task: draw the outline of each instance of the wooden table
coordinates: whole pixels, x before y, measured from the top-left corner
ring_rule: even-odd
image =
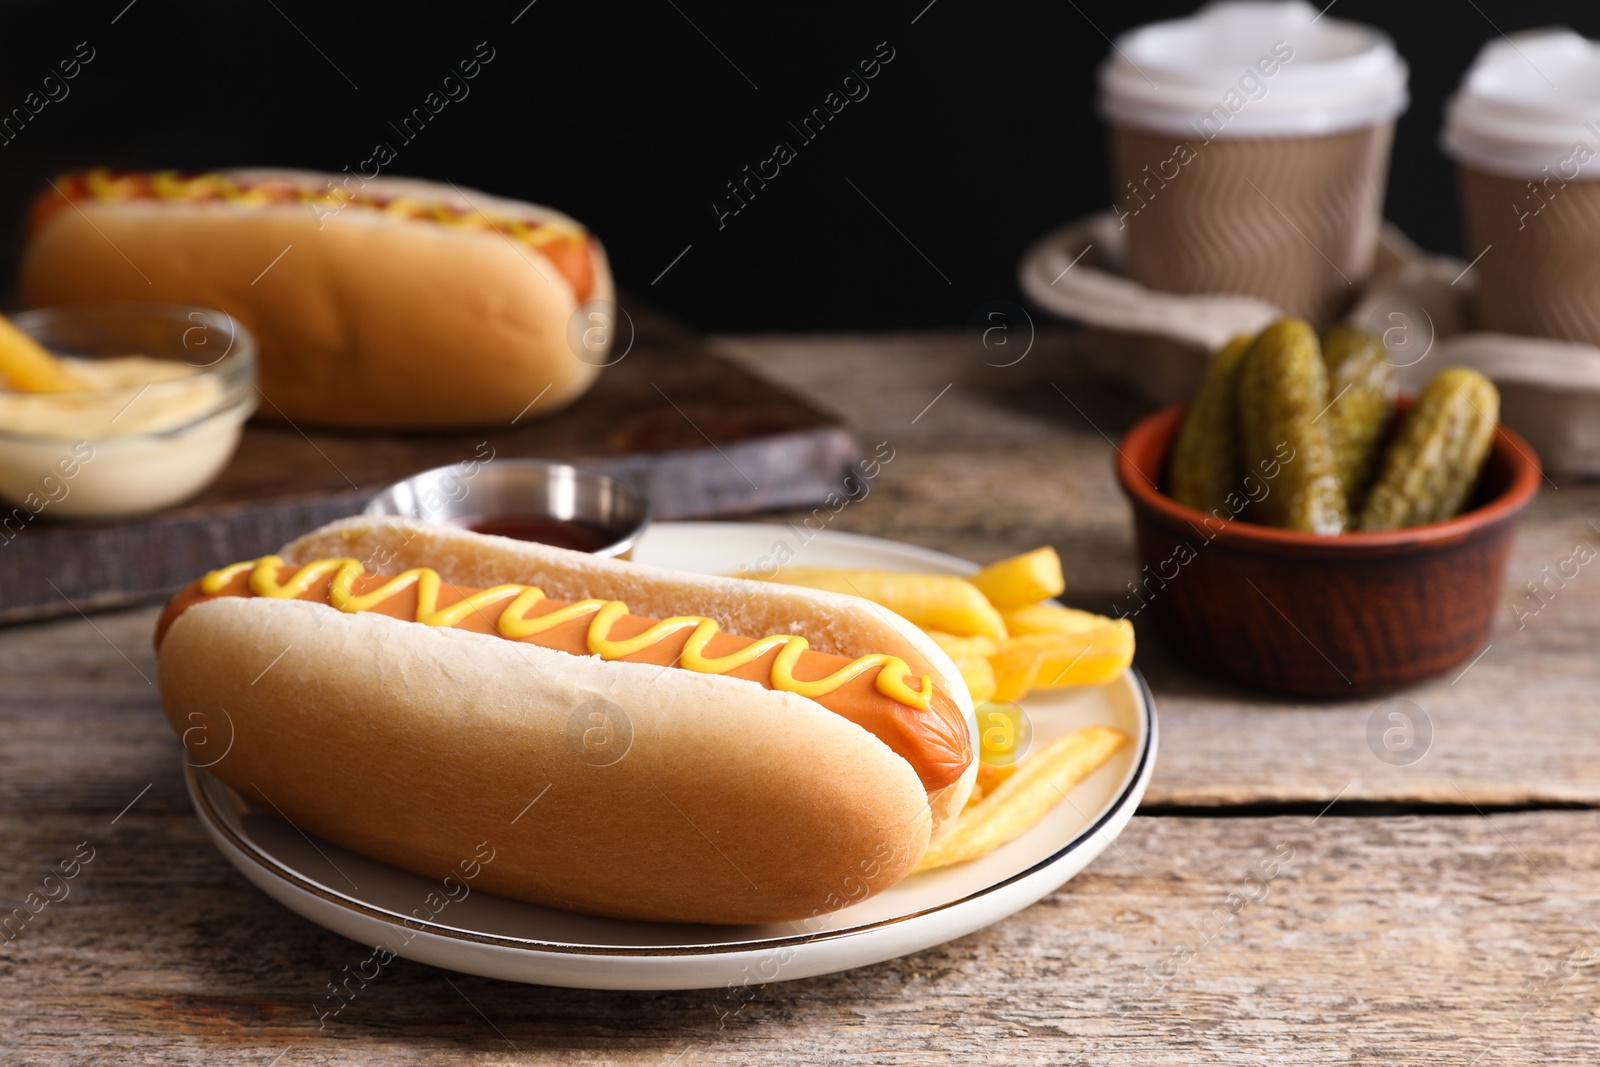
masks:
[[[732,1002],[726,992],[596,993],[510,985],[398,961],[322,1030],[312,1007],[353,946],[292,914],[249,886],[205,840],[182,789],[179,752],[154,696],[150,608],[0,631],[0,910],[19,905],[56,863],[94,852],[69,889],[0,950],[0,1061],[7,1063],[512,1063],[743,1064],[756,1062],[1062,1064],[1512,1064],[1596,1062],[1600,957],[1600,739],[1592,716],[1600,699],[1600,569],[1584,568],[1520,626],[1508,605],[1490,648],[1468,669],[1400,695],[1432,723],[1427,754],[1399,767],[1380,761],[1368,739],[1369,721],[1387,702],[1290,706],[1213,683],[1183,668],[1142,628],[1138,661],[1158,695],[1162,753],[1142,812],[1112,848],[1073,882],[1012,919],[934,950],[850,973],[761,987]],[[1070,602],[1104,611],[1134,575],[1127,509],[1110,476],[1111,443],[1139,407],[1073,376],[1071,337],[1045,334],[1017,366],[987,367],[969,338],[946,335],[728,339],[735,357],[849,415],[870,448],[884,440],[896,451],[868,498],[839,512],[830,526],[907,540],[984,560],[1050,542],[1066,559]],[[1548,484],[1521,528],[1507,598],[1600,536],[1600,485]],[[1271,857],[1282,867],[1265,887],[1245,877]]]

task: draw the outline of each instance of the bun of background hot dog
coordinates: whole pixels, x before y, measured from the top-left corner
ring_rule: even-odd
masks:
[[[259,339],[262,416],[332,426],[371,428],[423,428],[508,423],[538,397],[523,419],[551,412],[571,402],[590,385],[604,357],[568,343],[568,320],[584,301],[615,299],[604,249],[577,222],[549,208],[425,181],[384,176],[365,181],[301,170],[226,170],[191,178],[159,175],[166,196],[151,192],[151,175],[118,176],[98,171],[59,179],[36,203],[21,272],[22,298],[28,306],[123,300],[193,304],[221,309],[241,320]],[[489,219],[531,225],[540,238],[516,237],[485,223]],[[244,188],[246,196],[217,196],[211,189]]]
[[[976,760],[954,784],[928,794],[911,765],[868,731],[814,701],[743,680],[637,663],[613,662],[370,614],[345,614],[325,605],[257,597],[224,597],[193,604],[172,620],[160,649],[160,686],[169,718],[180,735],[227,708],[233,746],[210,770],[236,789],[305,830],[366,855],[430,876],[447,876],[484,841],[496,851],[474,884],[507,896],[590,913],[662,921],[753,923],[805,919],[888,888],[912,871],[932,838],[948,832],[971,790]],[[972,709],[959,675],[942,652],[908,622],[850,596],[670,571],[442,527],[363,518],[337,522],[289,545],[281,554],[289,565],[349,556],[392,575],[414,566],[433,567],[448,584],[485,588],[510,581],[537,585],[553,599],[616,598],[643,616],[709,615],[734,634],[797,633],[823,652],[853,656],[879,651],[900,657],[955,699],[972,730]],[[603,708],[632,734],[624,756],[601,765],[584,758],[576,739],[591,707]]]

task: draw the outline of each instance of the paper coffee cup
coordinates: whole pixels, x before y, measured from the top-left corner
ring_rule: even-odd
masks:
[[[1600,110],[1595,107],[1595,86],[1600,84],[1600,45],[1563,28],[1525,32],[1484,46],[1449,105],[1441,147],[1458,163],[1467,258],[1476,257],[1477,283],[1475,301],[1478,324],[1483,330],[1600,344]]]
[[[1109,124],[1115,211],[1127,234],[1127,270],[1146,287],[1178,293],[1235,293],[1258,297],[1319,324],[1335,320],[1354,300],[1373,267],[1394,120],[1405,107],[1407,69],[1385,34],[1361,25],[1323,17],[1310,4],[1294,1],[1212,3],[1189,18],[1150,24],[1120,36],[1100,72],[1100,112]]]

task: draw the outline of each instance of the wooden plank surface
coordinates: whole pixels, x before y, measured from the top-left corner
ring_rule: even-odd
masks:
[[[1491,648],[1466,674],[1402,694],[1429,714],[1435,733],[1426,755],[1406,767],[1382,763],[1367,740],[1367,721],[1382,702],[1288,706],[1210,682],[1181,665],[1141,626],[1139,658],[1160,703],[1163,744],[1146,808],[1114,846],[1068,886],[1012,919],[934,950],[845,974],[746,989],[672,993],[594,993],[515,986],[398,961],[323,1029],[313,1008],[331,976],[368,951],[294,916],[251,887],[206,841],[182,791],[179,751],[155,700],[150,607],[0,630],[0,915],[15,907],[85,841],[96,851],[65,897],[0,946],[0,1062],[26,1064],[620,1063],[673,1065],[757,1062],[1075,1064],[1583,1064],[1600,1058],[1592,1014],[1600,965],[1600,810],[1474,811],[1500,805],[1594,804],[1600,791],[1594,718],[1600,579],[1585,568],[1520,629],[1509,607]],[[896,450],[866,498],[832,517],[828,527],[905,539],[982,560],[1047,542],[1064,552],[1073,603],[1104,611],[1133,571],[1126,509],[1110,477],[1111,444],[1138,406],[1074,378],[1070,343],[1045,334],[1021,365],[991,369],[971,339],[936,335],[833,339],[741,338],[727,346],[741,360],[851,418],[869,452],[885,440]],[[1599,545],[1600,487],[1564,483],[1543,493],[1524,524],[1514,562],[1516,582],[1537,578],[1581,541]]]
[[[930,951],[840,975],[742,989],[657,993],[604,993],[517,986],[397,960],[331,1020],[313,1010],[329,979],[370,951],[290,914],[249,886],[209,845],[192,816],[146,810],[142,801],[112,826],[110,812],[0,818],[1,900],[21,899],[47,869],[88,841],[95,852],[66,895],[0,950],[1,1058],[19,1064],[229,1063],[284,1067],[331,1063],[900,1064],[1221,1064],[1521,1064],[1593,1062],[1600,937],[1589,920],[1600,903],[1600,812],[1560,812],[1460,818],[1136,819],[1114,848],[1070,884],[1014,918]]]

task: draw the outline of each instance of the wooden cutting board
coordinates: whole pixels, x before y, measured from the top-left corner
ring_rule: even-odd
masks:
[[[656,519],[702,518],[821,503],[863,455],[857,440],[838,420],[716,355],[707,341],[659,317],[634,312],[635,341],[624,357],[603,370],[595,386],[568,410],[539,421],[473,431],[398,435],[327,431],[262,422],[248,424],[238,452],[217,481],[191,502],[145,518],[105,522],[49,523],[42,518],[0,548],[0,624],[126,605],[169,593],[210,568],[261,555],[332,519],[359,513],[376,491],[417,471],[473,459],[531,457],[571,460],[630,479],[650,496]]]

